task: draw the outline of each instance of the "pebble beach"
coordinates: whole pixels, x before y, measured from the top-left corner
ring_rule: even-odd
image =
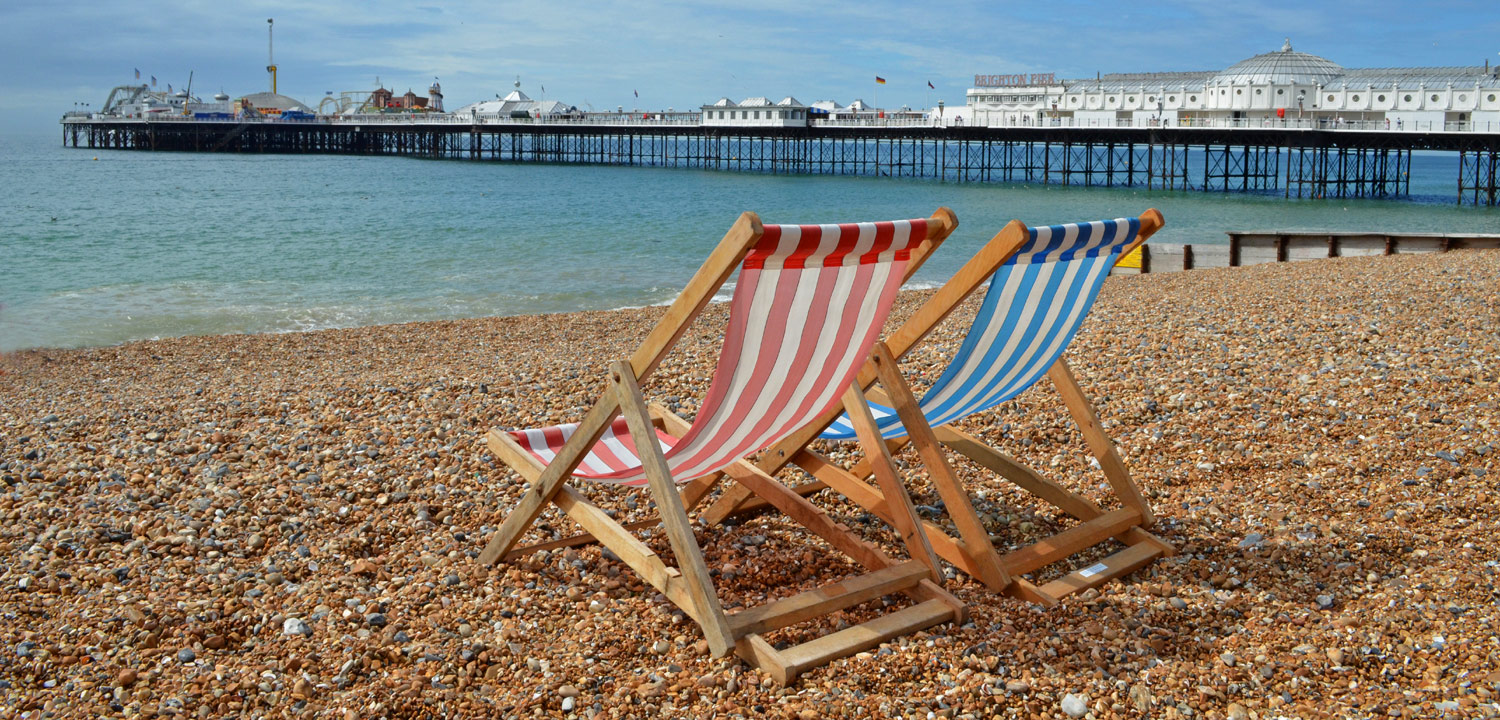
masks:
[[[1355,258],[1111,278],[1067,357],[1159,518],[1154,530],[1180,552],[1048,610],[994,594],[961,574],[946,585],[970,606],[968,624],[938,626],[808,672],[785,689],[733,658],[710,658],[696,626],[609,554],[586,546],[486,568],[474,558],[524,487],[483,445],[486,430],[576,421],[595,400],[608,363],[628,354],[663,308],[416,323],[290,334],[187,337],[77,350],[32,350],[0,356],[0,714],[9,717],[307,717],[1250,718],[1487,717],[1500,715],[1497,477],[1500,472],[1500,251],[1458,251],[1445,254]],[[835,581],[854,569],[849,561],[773,514],[697,531],[729,610]],[[966,420],[961,427],[1107,506],[1114,505],[1056,393],[1044,382],[996,411]],[[976,467],[956,464],[1004,551],[1067,528],[1063,515]],[[728,306],[713,305],[644,388],[649,397],[690,417],[706,388]],[[977,297],[903,365],[919,389],[957,347]],[[814,502],[899,557],[899,539],[848,502],[822,494]],[[580,488],[623,520],[646,517],[648,496],[610,487]],[[794,643],[860,620],[874,605],[775,633],[772,640]],[[915,502],[932,512],[938,502],[913,455],[901,456]],[[570,520],[550,511],[531,540],[575,532]],[[892,323],[909,315],[928,293],[903,292]],[[1088,560],[1032,576],[1043,581]]]

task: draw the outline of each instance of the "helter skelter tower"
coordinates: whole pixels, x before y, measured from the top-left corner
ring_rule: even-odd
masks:
[[[277,93],[277,67],[274,62],[274,33],[273,35],[274,22],[274,18],[268,18],[268,61],[267,70],[269,75],[270,85],[270,91],[273,95]]]

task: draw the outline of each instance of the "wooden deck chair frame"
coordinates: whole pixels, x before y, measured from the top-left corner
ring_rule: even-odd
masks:
[[[1061,356],[1047,372],[1122,507],[1110,512],[969,434],[947,425],[931,428],[896,364],[1028,242],[1029,230],[1022,222],[1012,221],[972,258],[902,326],[878,346],[861,379],[867,388],[877,376],[886,392],[869,396],[895,409],[909,436],[885,442],[891,454],[910,443],[918,454],[960,535],[955,539],[935,523],[924,521],[925,531],[936,553],[992,590],[1051,606],[1067,595],[1103,584],[1176,551],[1170,544],[1147,531],[1156,519],[1109,436],[1102,429],[1095,409]],[[981,522],[966,489],[959,482],[942,448],[957,452],[1080,521],[1077,525],[1033,544],[1001,555]],[[807,495],[830,487],[882,519],[891,512],[883,492],[869,484],[870,469],[867,459],[847,470],[807,447],[822,430],[812,424],[765,452],[760,469],[774,473],[790,462],[817,478],[792,490]],[[1125,549],[1040,587],[1021,576],[1060,561],[1112,538],[1126,545]],[[729,488],[704,515],[705,522],[721,522],[731,515],[757,510],[765,505],[737,488]],[[1164,223],[1161,214],[1152,208],[1141,215],[1137,238],[1121,250],[1120,258],[1137,249]],[[824,429],[837,418],[831,412],[820,419]]]
[[[868,448],[873,448],[872,472],[894,510],[888,513],[913,559],[899,563],[753,464],[743,460],[678,488],[659,445],[646,439],[635,443],[660,518],[622,525],[566,482],[615,418],[623,414],[634,438],[654,439],[653,426],[681,438],[690,423],[659,406],[646,404],[637,383],[647,378],[761,237],[762,225],[753,212],[742,215],[630,358],[612,364],[606,389],[550,464],[545,465],[521,448],[508,433],[492,428],[487,437],[490,450],[531,484],[479,556],[483,565],[512,560],[538,551],[598,542],[612,551],[700,626],[715,657],[733,652],[785,685],[803,671],[943,621],[964,622],[967,608],[937,584],[942,572],[882,441],[859,384],[852,384],[835,407],[856,419]],[[752,608],[725,613],[686,513],[700,503],[724,476],[787,516],[870,571],[864,574]],[[761,635],[895,593],[907,595],[914,605],[793,647],[777,650]],[[546,506],[554,504],[587,532],[580,535],[523,547],[516,544]],[[913,249],[905,277],[909,277],[957,225],[952,212],[943,207],[929,219],[926,241]],[[660,524],[679,566],[671,567],[630,531]]]

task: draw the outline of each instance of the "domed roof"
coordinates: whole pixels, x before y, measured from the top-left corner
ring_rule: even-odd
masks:
[[[1213,76],[1209,81],[1209,85],[1319,84],[1328,82],[1344,73],[1344,68],[1336,63],[1315,55],[1294,51],[1288,38],[1280,50],[1254,56],[1238,63]]]
[[[305,106],[298,100],[284,95],[264,92],[242,96],[247,101],[255,108],[261,110],[276,110],[281,111],[295,109],[306,110]]]

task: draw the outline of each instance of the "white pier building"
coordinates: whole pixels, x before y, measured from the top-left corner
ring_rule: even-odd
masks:
[[[810,107],[789,96],[775,103],[765,97],[750,97],[737,103],[725,97],[709,105],[701,106],[701,125],[707,126],[807,127]]]
[[[1293,50],[1289,39],[1280,50],[1256,55],[1221,71],[1104,74],[1086,79],[1056,79],[1053,74],[1007,75],[975,75],[974,86],[966,92],[971,124],[992,127],[1025,126],[1143,127],[1147,126],[1298,127],[1429,130],[1467,130],[1486,126],[1500,129],[1500,65],[1411,68],[1345,68],[1326,58]]]

